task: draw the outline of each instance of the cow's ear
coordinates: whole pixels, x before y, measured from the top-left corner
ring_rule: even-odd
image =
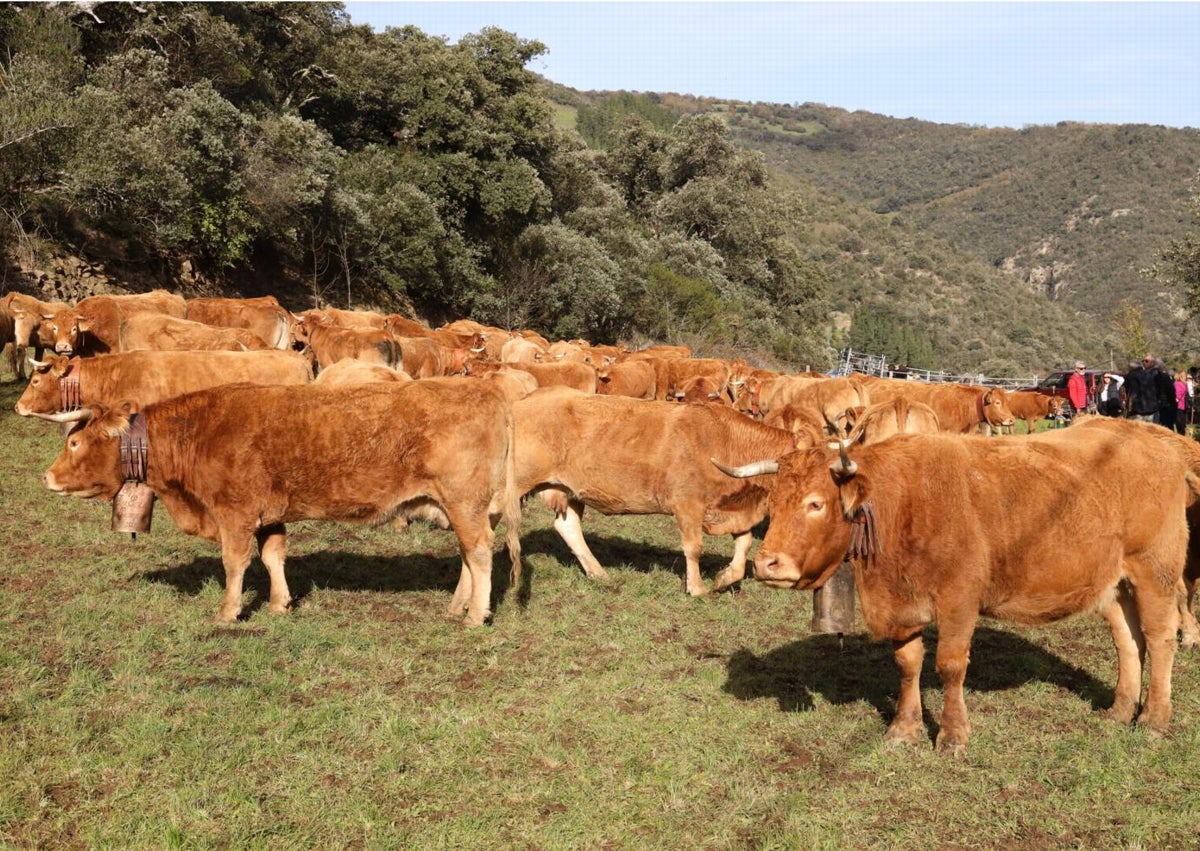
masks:
[[[870,488],[868,483],[860,476],[854,476],[839,482],[838,488],[843,516],[847,519],[853,518],[861,505],[865,503],[869,497]]]
[[[87,315],[79,315],[76,322],[77,329],[81,332],[86,332],[91,330],[92,324],[92,317]]]

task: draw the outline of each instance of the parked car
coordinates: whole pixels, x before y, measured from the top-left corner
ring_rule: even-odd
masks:
[[[1074,370],[1059,370],[1050,373],[1038,382],[1036,386],[1021,389],[1036,392],[1045,395],[1059,397],[1064,400],[1063,413],[1068,417],[1072,416],[1074,412],[1070,403],[1067,388],[1068,381]],[[1102,383],[1102,377],[1105,370],[1086,369],[1085,374],[1085,380],[1090,393]]]

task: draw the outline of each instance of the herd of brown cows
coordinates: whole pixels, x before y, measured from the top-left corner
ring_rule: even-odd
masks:
[[[710,593],[699,572],[704,533],[733,535],[735,556],[713,581],[714,592],[737,586],[751,566],[755,579],[776,587],[816,589],[844,562],[852,564],[864,618],[873,637],[892,639],[902,685],[888,741],[915,742],[925,735],[919,686],[925,626],[938,624],[937,668],[946,691],[937,748],[961,752],[970,735],[962,688],[972,635],[979,615],[1037,624],[1092,609],[1106,617],[1118,650],[1118,680],[1112,718],[1164,730],[1170,717],[1170,674],[1181,615],[1186,639],[1196,633],[1184,589],[1200,569],[1188,561],[1189,511],[1200,488],[1200,446],[1156,425],[1081,416],[1073,427],[1020,438],[990,438],[980,432],[1053,414],[999,389],[820,374],[782,374],[665,345],[636,351],[512,332],[463,320],[434,329],[397,314],[319,309],[291,315],[273,299],[187,299],[159,290],[140,296],[95,296],[67,306],[9,293],[0,314],[21,360],[32,347],[32,373],[15,411],[65,424],[65,446],[42,480],[55,493],[112,501],[132,485],[151,490],[181,530],[220,544],[226,587],[216,619],[228,623],[240,615],[244,573],[256,548],[271,578],[269,611],[286,612],[291,602],[284,571],[287,521],[323,519],[376,524],[419,517],[453,530],[463,562],[449,612],[474,627],[491,618],[494,531],[504,519],[513,580],[521,571],[520,500],[535,493],[554,512],[554,527],[591,578],[607,575],[584,540],[583,513],[672,515],[686,560],[684,588],[690,596]],[[751,564],[752,528],[769,516],[771,524]],[[1150,689],[1142,703],[1142,664],[1149,651]],[[1086,548],[1063,547],[1063,540],[1088,540]]]

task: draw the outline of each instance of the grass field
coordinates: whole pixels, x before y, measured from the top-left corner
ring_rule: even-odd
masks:
[[[52,496],[38,479],[61,446],[55,427],[12,414],[19,387],[0,384],[0,523],[8,561],[0,579],[0,844],[7,848],[295,848],[787,849],[1064,848],[1189,849],[1199,843],[1200,655],[1182,651],[1176,659],[1174,726],[1165,738],[1106,722],[1096,712],[1111,700],[1116,661],[1105,626],[1092,616],[1037,630],[984,622],[977,634],[966,684],[974,735],[965,758],[940,757],[931,746],[885,750],[881,742],[898,687],[889,645],[810,634],[811,595],[747,584],[742,594],[694,601],[681,594],[683,561],[670,519],[585,517],[585,531],[614,578],[604,585],[587,581],[553,533],[545,510],[530,505],[523,538],[530,578],[526,603],[504,585],[508,560],[496,557],[501,594],[492,626],[468,631],[443,616],[459,569],[451,534],[415,527],[406,532],[301,523],[290,527],[289,581],[300,602],[289,616],[267,614],[265,570],[252,566],[247,619],[230,629],[213,626],[223,576],[216,546],[179,534],[160,505],[151,531],[135,540],[110,532],[108,505]],[[941,703],[930,640],[923,688],[932,735]],[[726,540],[713,540],[703,569],[709,579],[732,551]]]

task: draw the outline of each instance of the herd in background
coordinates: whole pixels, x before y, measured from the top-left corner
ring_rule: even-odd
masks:
[[[919,684],[924,626],[939,624],[937,666],[946,694],[937,746],[961,752],[970,737],[961,687],[978,615],[1036,624],[1095,609],[1109,621],[1118,651],[1118,683],[1112,717],[1163,731],[1170,716],[1170,671],[1179,628],[1187,645],[1200,637],[1189,603],[1198,558],[1190,557],[1192,506],[1200,489],[1200,446],[1154,424],[1083,415],[1073,427],[1022,438],[989,439],[975,435],[1055,416],[1060,400],[1035,393],[854,375],[787,374],[754,368],[741,359],[697,358],[686,347],[656,346],[637,351],[508,331],[462,319],[434,329],[401,315],[319,308],[292,315],[273,299],[188,298],[157,291],[136,296],[93,296],[74,305],[50,304],[13,292],[0,301],[16,348],[34,347],[33,370],[15,411],[64,424],[65,446],[42,480],[55,493],[115,501],[133,487],[154,494],[181,530],[220,544],[226,585],[216,620],[229,623],[240,617],[244,574],[256,546],[270,577],[269,611],[286,612],[292,604],[285,576],[286,523],[307,518],[397,525],[420,518],[454,532],[463,562],[448,614],[474,627],[492,618],[492,557],[496,527],[504,520],[513,585],[521,580],[521,500],[535,496],[554,513],[554,527],[590,578],[607,576],[583,537],[583,513],[672,515],[679,528],[685,560],[684,590],[693,597],[733,588],[749,574],[769,586],[818,589],[845,563],[851,565],[868,630],[894,642],[902,689],[888,740],[916,742],[924,731]],[[733,558],[708,586],[699,572],[704,534],[733,536]],[[752,529],[769,517],[771,525],[752,560]],[[1141,703],[1142,661],[1150,651],[1151,690]],[[1083,529],[1093,545],[1077,552],[1063,546]],[[1130,458],[1148,458],[1145,477],[1129,474]]]

